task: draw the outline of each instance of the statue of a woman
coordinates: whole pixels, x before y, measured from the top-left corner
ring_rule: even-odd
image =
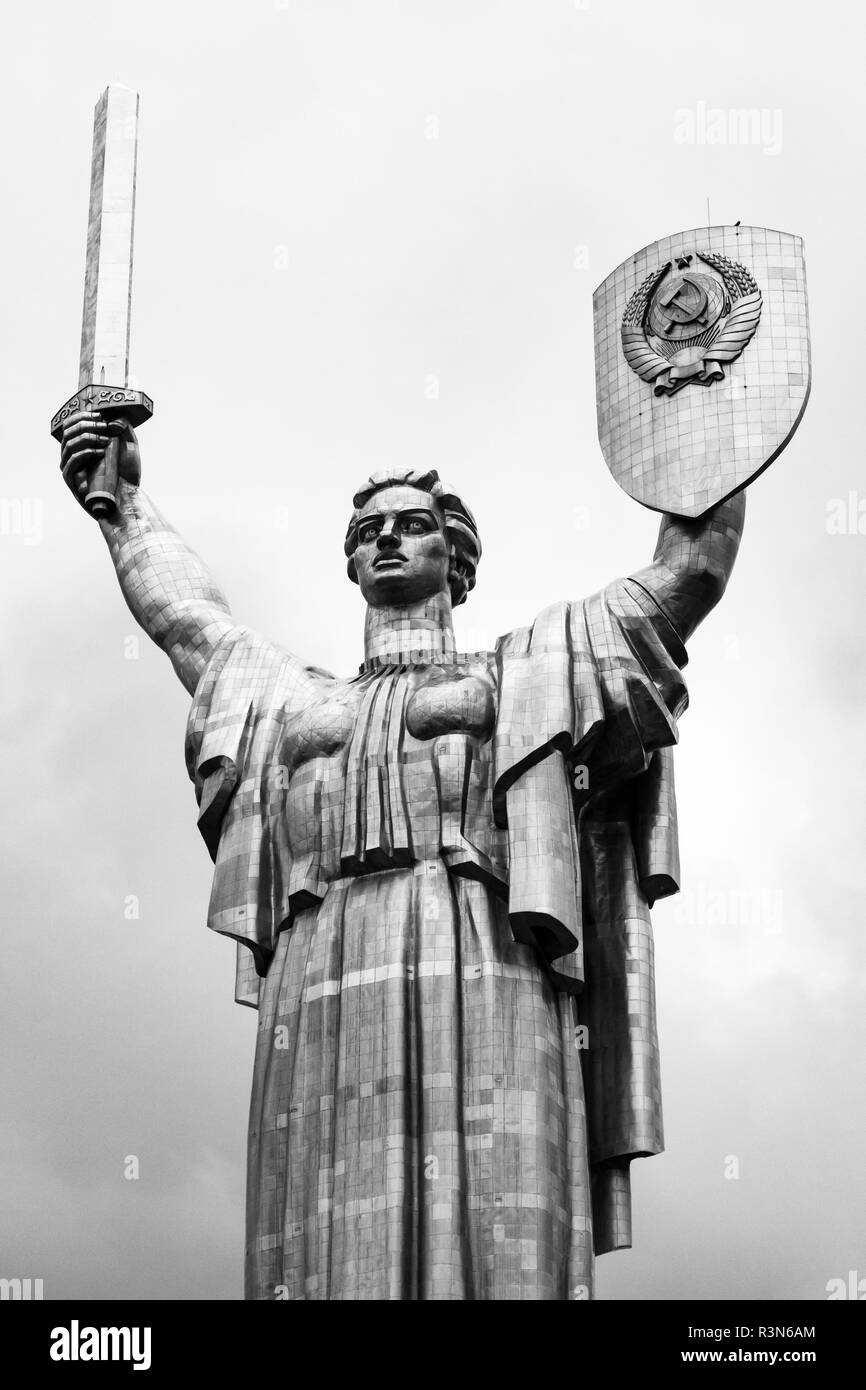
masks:
[[[649,906],[677,888],[677,838],[671,757],[678,717],[686,706],[684,642],[722,594],[738,548],[744,511],[742,492],[695,523],[664,517],[653,564],[584,601],[556,604],[485,652],[456,652],[451,611],[473,588],[481,547],[473,514],[432,472],[377,475],[357,492],[345,544],[349,573],[367,603],[363,663],[355,676],[337,680],[239,624],[202,564],[141,492],[138,447],[132,429],[84,412],[69,419],[62,442],[64,477],[80,499],[113,431],[124,437],[117,512],[100,523],[132,615],[166,653],[193,700],[186,748],[201,830],[216,865],[208,925],[238,942],[238,999],[260,1010],[248,1152],[246,1293],[252,1299],[566,1299],[591,1297],[594,1255],[630,1244],[629,1162],[663,1148]]]

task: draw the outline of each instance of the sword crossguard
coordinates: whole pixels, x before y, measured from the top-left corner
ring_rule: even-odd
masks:
[[[138,427],[153,415],[153,401],[144,393],[130,388],[91,384],[83,387],[61,407],[52,419],[50,430],[53,437],[60,441],[64,426],[70,416],[82,410],[96,410],[107,419],[126,417],[133,427]],[[110,515],[115,510],[119,455],[121,440],[114,437],[108,444],[102,461],[94,473],[85,501],[85,506],[89,513],[97,518]]]

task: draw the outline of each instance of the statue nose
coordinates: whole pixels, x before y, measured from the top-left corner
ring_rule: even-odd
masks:
[[[377,538],[377,548],[381,549],[398,547],[400,542],[399,537],[393,524],[388,527],[387,522]]]

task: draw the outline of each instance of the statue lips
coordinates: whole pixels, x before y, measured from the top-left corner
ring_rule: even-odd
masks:
[[[398,554],[389,553],[378,556],[371,564],[371,574],[374,580],[391,574],[395,575],[402,570],[408,568],[408,562],[406,557]]]

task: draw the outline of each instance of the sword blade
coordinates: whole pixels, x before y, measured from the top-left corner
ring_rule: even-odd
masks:
[[[139,98],[137,93],[119,85],[110,85],[95,106],[84,298],[80,356],[79,387],[92,383],[122,387],[128,385],[131,300]]]

